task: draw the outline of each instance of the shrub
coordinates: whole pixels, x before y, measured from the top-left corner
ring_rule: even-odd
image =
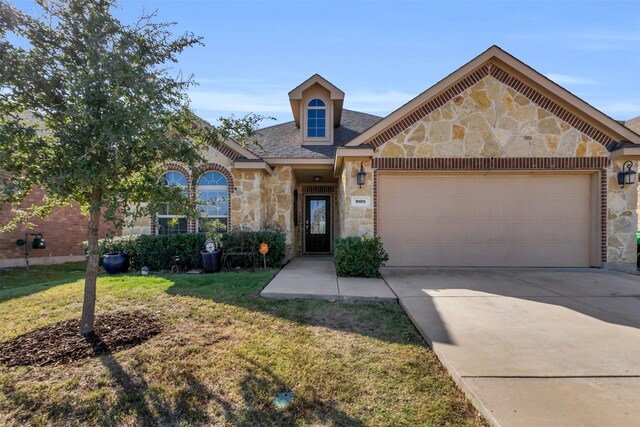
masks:
[[[269,268],[280,268],[285,257],[286,247],[285,236],[284,232],[278,231],[235,231],[224,234],[222,238],[222,249],[240,246],[253,246],[254,250],[258,251],[260,244],[264,242],[269,246],[269,251],[266,256],[266,263]],[[257,267],[263,266],[263,256],[258,252],[257,263]],[[246,260],[242,260],[238,259],[238,265],[246,267]]]
[[[129,253],[131,268],[138,271],[143,265],[148,267],[153,271],[168,270],[173,266],[176,255],[180,258],[180,266],[188,268],[202,268],[202,262],[200,253],[204,248],[206,237],[204,233],[187,233],[183,234],[159,235],[133,235],[107,238],[99,241],[100,255],[110,252],[124,252]],[[264,242],[269,245],[269,251],[266,257],[267,267],[281,267],[285,254],[286,247],[284,233],[276,231],[262,231],[254,232],[243,232],[248,233],[254,250],[258,251],[260,243]],[[224,233],[222,237],[222,250],[229,247],[234,246],[232,239],[233,233]],[[262,266],[262,255],[258,255],[258,267]],[[88,242],[84,242],[82,246],[86,252]]]
[[[379,273],[379,269],[389,258],[388,253],[384,250],[380,237],[373,237],[364,236],[360,237],[349,237],[336,239],[335,244],[335,263],[337,274],[341,276],[366,277],[377,277]]]
[[[205,236],[203,233],[193,234],[149,235],[135,235],[107,238],[99,241],[99,247],[101,255],[110,252],[125,252],[129,254],[132,269],[139,270],[143,265],[154,271],[171,269],[177,255],[180,259],[180,265],[187,268],[197,268],[201,267],[200,251],[204,249]],[[86,252],[86,242],[82,244]]]

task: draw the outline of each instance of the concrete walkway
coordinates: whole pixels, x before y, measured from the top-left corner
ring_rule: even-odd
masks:
[[[423,336],[464,391],[493,425],[512,426],[640,426],[640,277],[596,269],[383,268],[381,272],[386,281],[398,296],[401,304]]]
[[[381,302],[386,301],[397,302],[397,297],[382,279],[358,278],[337,278],[332,257],[297,257],[288,263],[272,280],[263,290],[260,295],[265,298],[274,299],[319,299],[333,301],[366,301]]]

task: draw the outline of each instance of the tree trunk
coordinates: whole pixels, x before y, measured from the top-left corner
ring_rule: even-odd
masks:
[[[93,188],[91,198],[90,214],[88,230],[88,257],[86,270],[83,307],[80,330],[81,334],[86,335],[94,331],[95,306],[96,296],[96,285],[100,256],[98,244],[98,237],[101,209],[102,190],[98,188]]]

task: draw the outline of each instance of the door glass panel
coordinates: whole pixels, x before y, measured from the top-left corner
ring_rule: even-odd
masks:
[[[326,234],[326,200],[309,200],[310,208],[310,234]]]

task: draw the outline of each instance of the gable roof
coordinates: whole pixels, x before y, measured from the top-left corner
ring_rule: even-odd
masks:
[[[261,129],[256,132],[255,138],[259,145],[251,145],[247,148],[255,154],[265,159],[272,158],[322,159],[333,159],[336,148],[342,146],[358,136],[364,131],[382,119],[378,116],[344,109],[341,125],[334,129],[334,145],[301,145],[301,133],[293,121],[280,124]]]
[[[323,77],[316,73],[288,93],[290,101],[295,125],[300,128],[300,104],[302,100],[303,92],[315,85],[319,85],[329,92],[331,101],[333,105],[334,115],[334,127],[340,126],[345,93]]]
[[[559,117],[589,136],[606,146],[614,147],[616,142],[626,140],[640,145],[640,136],[571,93],[520,61],[500,48],[494,45],[487,50],[392,113],[350,142],[346,146],[370,144],[376,147],[381,145],[447,102],[460,93],[487,75],[491,75],[521,93],[532,101]]]

